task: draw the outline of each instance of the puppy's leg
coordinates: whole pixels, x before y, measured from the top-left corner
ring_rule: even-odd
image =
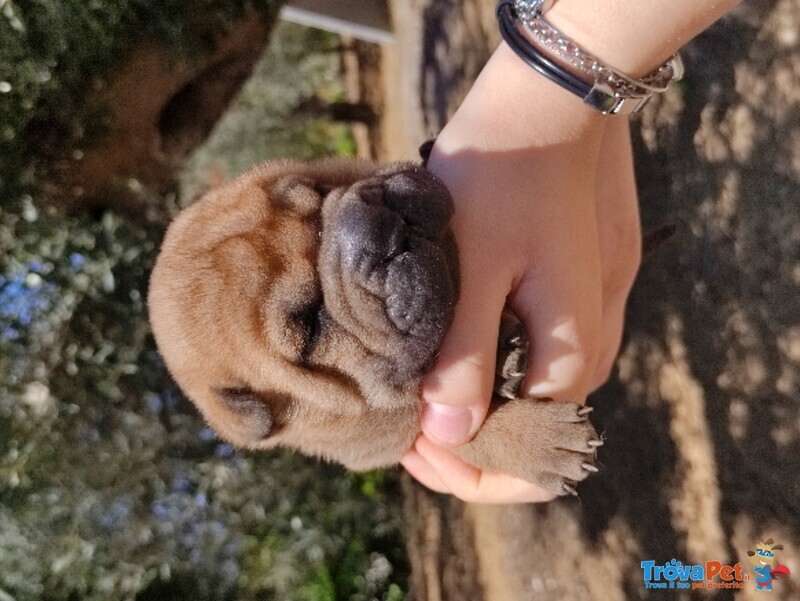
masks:
[[[528,398],[505,400],[496,398],[484,423],[473,440],[453,450],[464,460],[484,470],[509,474],[536,484],[559,495],[575,494],[575,484],[597,470],[595,466],[595,451],[602,443],[587,418],[590,409],[572,402]]]
[[[485,422],[473,440],[454,451],[465,460],[485,470],[507,473],[537,484],[560,495],[576,494],[575,484],[597,470],[595,466],[595,451],[602,443],[586,416],[592,409],[573,403],[547,399],[517,398],[527,370],[528,342],[523,324],[508,308],[502,314],[495,387],[496,396]]]

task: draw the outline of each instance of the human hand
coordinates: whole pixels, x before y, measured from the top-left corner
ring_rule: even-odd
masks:
[[[500,313],[506,302],[524,323],[531,343],[529,372],[523,391],[530,396],[584,401],[586,395],[607,379],[619,346],[625,302],[639,263],[641,238],[626,119],[618,117],[601,118],[577,99],[533,73],[502,44],[460,109],[438,138],[427,167],[447,183],[457,205],[453,227],[459,247],[461,271],[461,295],[453,323],[443,343],[436,367],[422,384],[424,433],[402,461],[408,472],[429,488],[475,502],[524,502],[550,500],[554,495],[534,485],[502,474],[485,473],[455,457],[447,448],[463,443],[477,431],[486,416],[493,382]],[[509,85],[508,77],[517,77],[517,85]]]

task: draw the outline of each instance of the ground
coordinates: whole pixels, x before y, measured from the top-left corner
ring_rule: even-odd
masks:
[[[605,469],[580,487],[580,499],[563,499],[544,506],[471,507],[427,492],[407,481],[407,513],[413,527],[409,546],[415,574],[412,586],[417,599],[524,600],[731,599],[731,590],[686,592],[645,590],[640,561],[742,564],[750,574],[746,552],[770,536],[786,547],[777,558],[792,569],[793,577],[776,582],[771,599],[795,599],[800,590],[800,212],[800,1],[751,0],[693,42],[684,52],[688,73],[684,82],[654,102],[632,123],[642,218],[645,227],[676,223],[676,237],[643,265],[629,303],[624,344],[612,379],[591,398],[596,424],[608,439],[600,457]],[[363,90],[384,118],[372,138],[380,159],[414,159],[419,144],[437,133],[458,104],[498,40],[491,0],[394,0],[390,3],[396,31],[396,43],[383,49],[379,61],[365,62]],[[758,599],[752,581],[736,597]]]

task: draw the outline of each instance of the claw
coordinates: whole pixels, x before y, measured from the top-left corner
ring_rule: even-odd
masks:
[[[577,415],[579,416],[583,416],[587,415],[592,412],[594,408],[586,406],[581,408],[577,411]]]
[[[577,490],[572,486],[569,484],[565,483],[562,485],[564,490],[569,494],[573,496],[577,496]]]
[[[522,339],[521,335],[515,335],[506,339],[506,344],[513,346],[518,346],[522,343]]]
[[[582,463],[581,464],[581,468],[588,472],[596,473],[600,470],[595,466],[591,464],[584,462]]]
[[[593,439],[595,440],[590,440],[587,442],[588,446],[595,448],[598,448],[604,445],[604,441],[597,439]]]

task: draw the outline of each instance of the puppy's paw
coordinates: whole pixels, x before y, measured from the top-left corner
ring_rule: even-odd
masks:
[[[528,351],[529,345],[524,326],[520,320],[508,309],[504,309],[501,318],[495,378],[495,393],[503,398],[510,399],[518,398],[528,367]]]
[[[509,474],[536,484],[559,495],[577,494],[575,485],[597,470],[595,454],[598,447],[603,444],[587,417],[591,409],[574,403],[544,399],[525,398],[498,403],[472,441],[455,450],[463,459],[484,470]]]
[[[598,471],[596,464],[596,450],[604,444],[587,418],[591,408],[568,402],[534,399],[521,399],[520,402],[532,404],[532,408],[525,410],[537,424],[529,426],[532,445],[534,440],[540,445],[536,458],[526,464],[520,464],[519,476],[559,495],[578,495],[575,486],[589,475]]]

